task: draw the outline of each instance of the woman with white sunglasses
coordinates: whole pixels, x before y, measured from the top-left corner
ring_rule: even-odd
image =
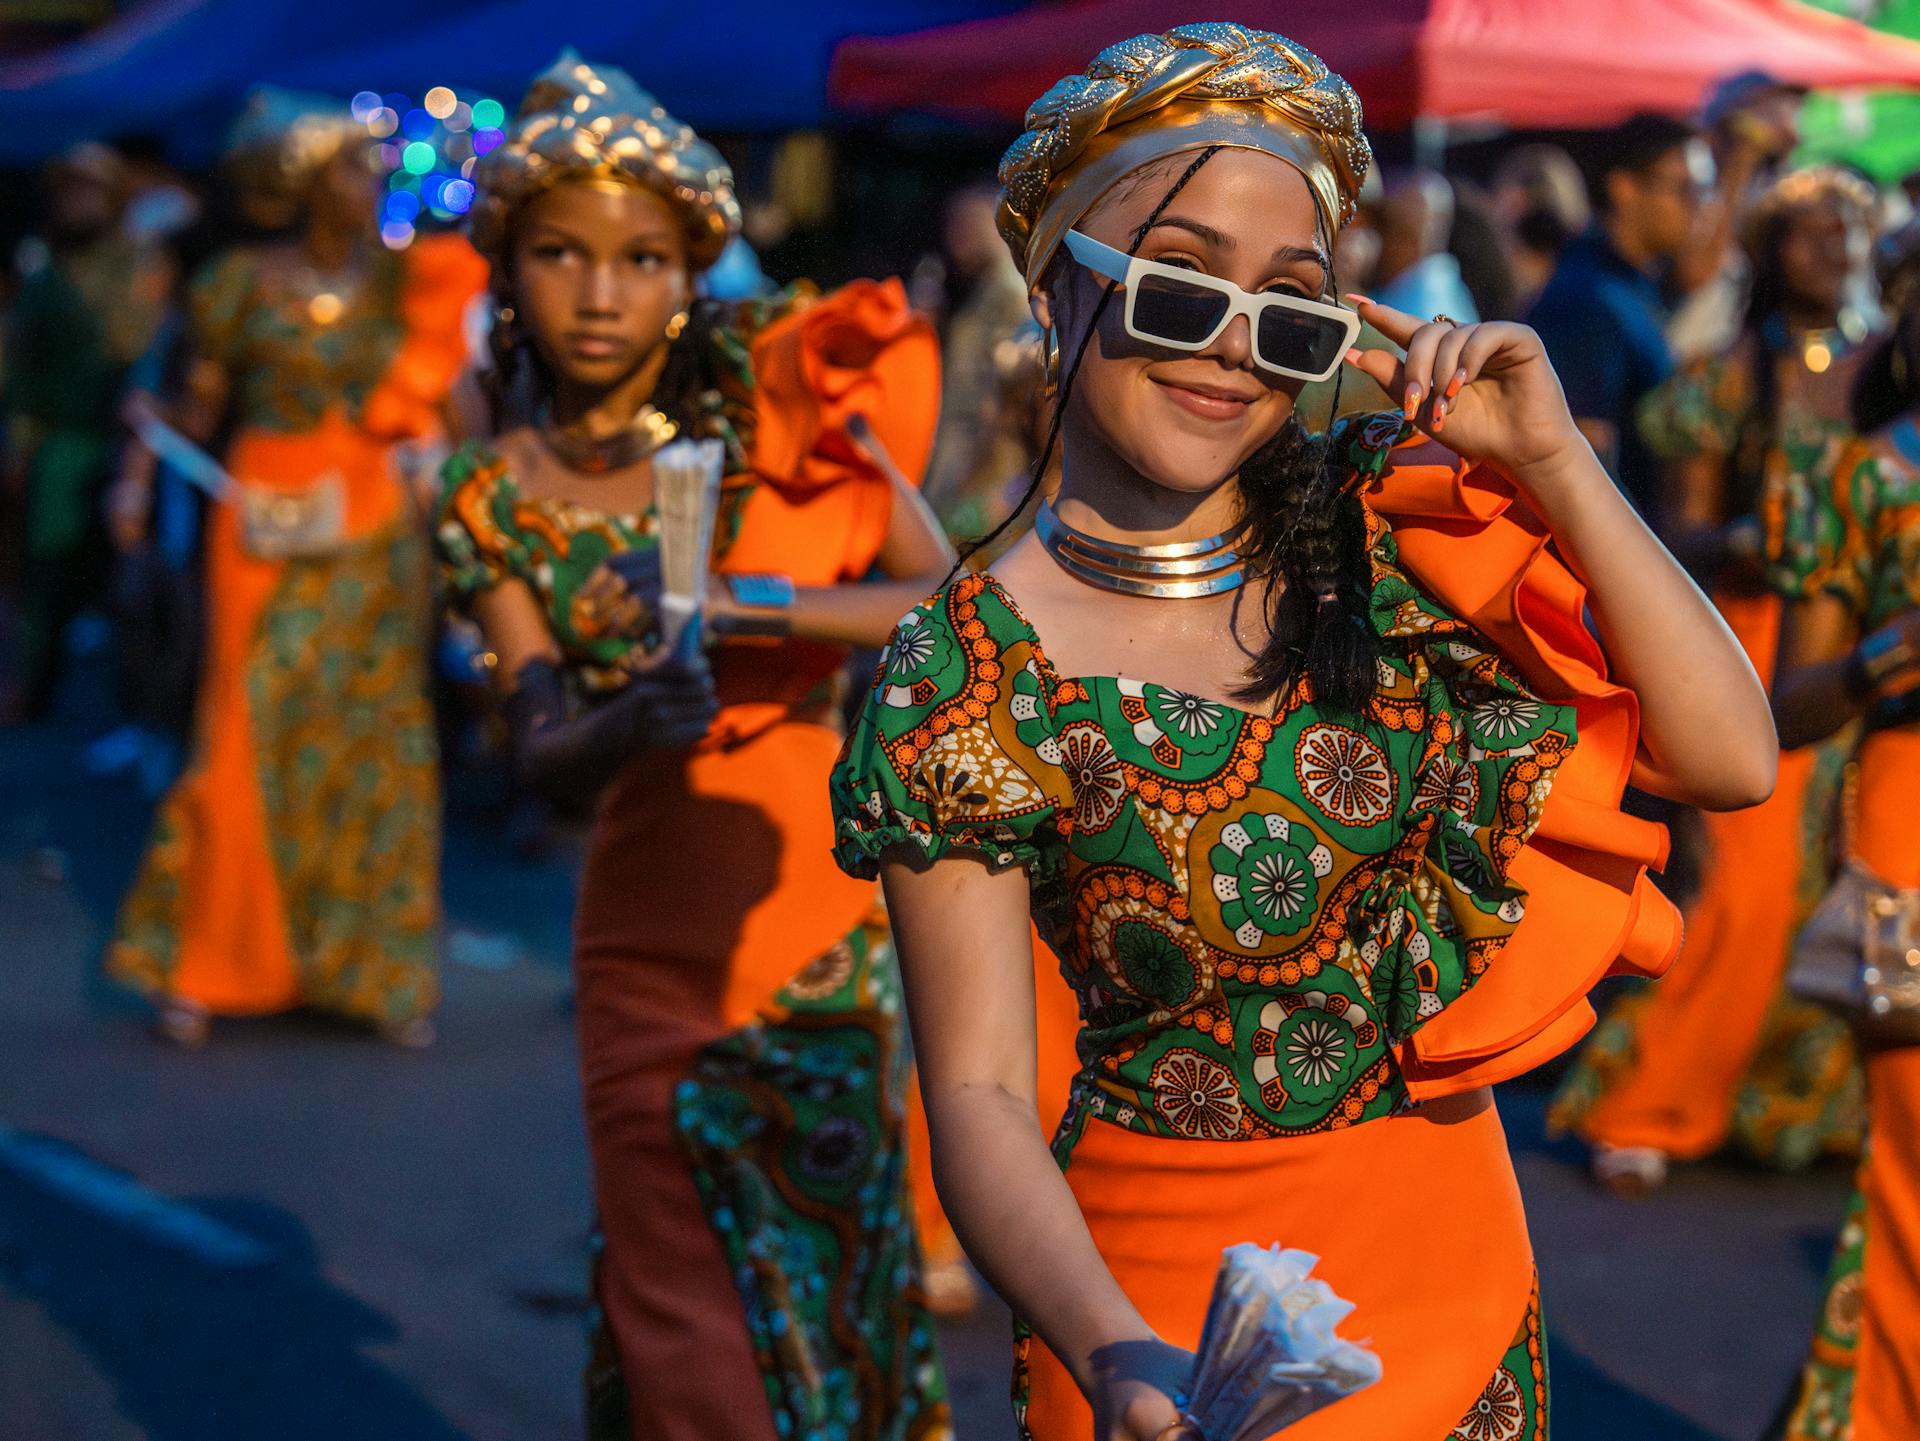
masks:
[[[1046,1441],[1149,1441],[1181,1431],[1178,1403],[1223,1245],[1278,1242],[1312,1252],[1384,1363],[1383,1381],[1295,1426],[1289,1436],[1404,1441],[1538,1437],[1546,1426],[1546,1360],[1525,1220],[1489,1086],[1565,1049],[1591,1020],[1584,993],[1612,968],[1658,973],[1678,945],[1675,917],[1644,877],[1665,836],[1617,810],[1627,776],[1694,805],[1735,808],[1767,794],[1776,753],[1764,694],[1720,619],[1622,500],[1574,426],[1537,337],[1521,326],[1424,321],[1354,299],[1405,355],[1351,351],[1359,320],[1335,298],[1330,258],[1370,159],[1352,90],[1282,36],[1215,23],[1124,41],[1048,92],[1003,163],[1002,228],[1056,342],[1062,483],[1033,530],[985,575],[960,577],[902,620],[834,780],[841,864],[885,879],[903,962],[943,1201],[970,1253],[1028,1327],[1015,1388],[1031,1435]],[[1029,911],[1047,935],[1080,1002],[1082,1071],[1051,1151],[1035,1122]],[[1292,415],[1301,387],[1345,365],[1374,377],[1404,408],[1309,437]]]

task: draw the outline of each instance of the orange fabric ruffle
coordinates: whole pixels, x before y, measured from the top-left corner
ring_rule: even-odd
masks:
[[[489,265],[460,234],[442,234],[418,239],[406,253],[406,275],[399,303],[399,315],[405,334],[383,377],[364,402],[360,424],[369,434],[389,439],[415,439],[436,435],[443,429],[442,410],[450,390],[470,359],[465,319],[469,303],[486,289]]]
[[[861,580],[873,568],[893,519],[894,483],[856,447],[845,428],[852,417],[861,414],[904,474],[916,484],[930,454],[939,411],[940,361],[931,326],[909,308],[900,284],[859,280],[773,322],[756,336],[751,350],[755,385],[748,482],[737,535],[726,548],[717,568],[728,573],[785,573],[799,586],[825,586]],[[724,648],[714,660],[723,708],[713,734],[716,744],[729,745],[778,721],[840,668],[846,656],[843,648],[794,641]]]
[[[1510,878],[1528,894],[1526,916],[1481,981],[1407,1041],[1400,1059],[1410,1092],[1421,1101],[1509,1079],[1566,1050],[1594,1024],[1587,992],[1608,974],[1660,975],[1680,950],[1681,916],[1646,874],[1666,862],[1665,827],[1625,814],[1619,807],[1639,749],[1639,706],[1634,693],[1609,680],[1604,653],[1584,622],[1585,587],[1551,549],[1549,531],[1499,471],[1462,463],[1419,463],[1411,457],[1386,469],[1365,499],[1391,525],[1404,567],[1430,595],[1485,636],[1543,698],[1575,707],[1579,743],[1559,769],[1538,829],[1511,867]]]

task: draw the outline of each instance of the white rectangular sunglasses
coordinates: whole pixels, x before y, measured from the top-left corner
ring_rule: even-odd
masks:
[[[1291,378],[1317,382],[1331,377],[1361,332],[1359,317],[1345,307],[1284,293],[1251,294],[1229,281],[1192,270],[1129,255],[1070,228],[1064,242],[1074,259],[1095,273],[1122,284],[1126,293],[1124,325],[1130,337],[1181,351],[1200,351],[1213,343],[1237,315],[1248,316],[1254,362],[1263,369]]]

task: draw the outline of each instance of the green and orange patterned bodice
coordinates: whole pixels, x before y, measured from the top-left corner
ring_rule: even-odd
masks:
[[[254,247],[239,247],[214,260],[196,277],[190,292],[195,341],[202,354],[220,363],[233,379],[235,416],[241,425],[287,432],[311,430],[331,406],[341,403],[355,420],[367,399],[384,378],[407,334],[401,307],[407,265],[402,255],[377,251],[351,289],[338,291],[300,282],[300,266]]]
[[[1813,372],[1801,361],[1769,358],[1784,379],[1771,434],[1759,434],[1755,347],[1751,340],[1732,351],[1692,362],[1640,402],[1638,425],[1650,448],[1668,462],[1708,455],[1735,466],[1748,446],[1757,446],[1758,494],[1728,499],[1733,508],[1750,507],[1763,524],[1769,584],[1784,594],[1797,593],[1820,563],[1821,553],[1838,542],[1838,519],[1822,494],[1822,480],[1854,437],[1849,412],[1852,378],[1865,351],[1849,347],[1836,333],[1829,343],[1811,348],[1822,368]],[[1787,349],[1784,331],[1774,334],[1775,348]]]
[[[1872,631],[1920,602],[1920,420],[1910,415],[1847,448],[1821,480],[1820,495],[1831,520],[1815,532],[1819,561],[1807,584],[1840,597],[1853,612],[1863,632]]]
[[[616,553],[659,545],[657,517],[651,508],[638,515],[612,515],[587,506],[525,494],[501,456],[477,441],[456,452],[442,469],[445,494],[436,539],[443,577],[458,603],[508,579],[523,580],[540,602],[556,640],[585,691],[597,693],[619,688],[643,661],[654,639],[613,628],[580,592],[590,575]]]
[[[870,875],[883,857],[973,852],[994,867],[1028,867],[1037,917],[1080,1001],[1081,1101],[1087,1113],[1140,1132],[1225,1141],[1307,1134],[1388,1115],[1406,1099],[1396,1046],[1475,985],[1524,915],[1527,898],[1506,879],[1576,738],[1572,709],[1539,699],[1479,636],[1421,592],[1398,566],[1391,532],[1372,519],[1372,622],[1384,643],[1376,696],[1359,716],[1328,712],[1303,680],[1267,715],[1124,676],[1059,677],[1013,597],[988,576],[960,578],[905,617],[894,634],[863,716],[832,778],[840,863]]]

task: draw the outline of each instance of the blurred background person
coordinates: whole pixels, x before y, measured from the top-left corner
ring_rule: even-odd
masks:
[[[997,182],[982,179],[961,187],[946,202],[942,225],[945,307],[941,325],[942,375],[940,423],[923,493],[949,536],[962,540],[983,536],[1001,518],[1003,493],[1022,457],[1008,454],[1002,416],[1005,382],[1018,368],[1020,337],[1035,329],[1022,279],[1010,260],[996,230]]]
[[[1920,224],[1910,224],[1886,246],[1882,276],[1895,328],[1862,364],[1852,420],[1861,437],[1838,457],[1815,494],[1824,504],[1800,517],[1814,560],[1787,607],[1773,705],[1782,742],[1789,747],[1813,744],[1857,719],[1863,732],[1846,809],[1847,855],[1874,876],[1868,893],[1903,893],[1910,908],[1920,882],[1920,669]],[[1879,1042],[1866,1047],[1868,1138],[1857,1194],[1841,1230],[1809,1357],[1786,1430],[1787,1441],[1902,1441],[1920,1434],[1920,1045]]]
[[[1701,108],[1700,125],[1714,157],[1714,186],[1704,194],[1692,236],[1675,254],[1666,282],[1674,310],[1667,327],[1669,343],[1678,363],[1722,353],[1732,344],[1742,322],[1752,270],[1740,235],[1746,212],[1755,198],[1779,176],[1799,140],[1799,113],[1806,91],[1762,70],[1747,70],[1725,78],[1710,92]]]
[[[207,642],[192,762],[163,803],[107,956],[110,975],[154,998],[163,1036],[188,1045],[205,1040],[211,1015],[264,1015],[308,1004],[375,1023],[396,1044],[428,1044],[437,990],[439,807],[435,734],[425,681],[431,578],[410,448],[438,435],[447,394],[466,357],[461,318],[485,268],[460,236],[425,237],[403,252],[382,248],[376,229],[376,155],[364,129],[335,103],[265,90],[254,97],[234,134],[235,160],[273,175],[249,193],[292,199],[302,225],[287,241],[239,246],[213,261],[192,286],[192,356],[172,415],[184,435],[204,444],[226,433],[225,464],[236,484],[211,516],[206,534]],[[131,540],[142,531],[143,476],[131,469],[115,513]]]
[[[1591,210],[1586,184],[1577,163],[1562,147],[1545,143],[1528,143],[1508,152],[1497,165],[1492,179],[1492,203],[1504,236],[1511,269],[1514,312],[1524,314],[1547,283],[1565,248],[1590,224]]]
[[[45,231],[28,249],[25,275],[6,315],[5,373],[0,379],[0,401],[5,407],[5,481],[24,512],[19,683],[12,709],[20,719],[42,720],[55,701],[69,625],[82,611],[105,602],[111,564],[102,510],[121,450],[120,400],[130,369],[152,345],[166,313],[172,277],[166,256],[155,244],[129,235],[121,224],[129,196],[129,173],[119,154],[91,142],[68,150],[49,164],[43,176]]]
[[[1448,250],[1456,214],[1453,185],[1443,176],[1425,168],[1389,175],[1379,213],[1380,244],[1371,294],[1378,304],[1425,318],[1446,316],[1460,323],[1473,323],[1482,318],[1462,278],[1459,260]]]
[[[825,1436],[856,1421],[872,1435],[941,1437],[949,1419],[908,1194],[904,1122],[908,1061],[897,974],[873,887],[834,871],[826,777],[837,751],[847,647],[881,645],[898,616],[942,579],[953,555],[906,478],[924,468],[936,425],[938,347],[896,281],[733,304],[697,299],[697,278],[742,224],[730,169],[625,74],[567,55],[534,82],[502,142],[477,169],[476,241],[492,262],[504,433],[451,458],[438,538],[444,576],[483,628],[523,776],[558,803],[593,814],[574,926],[574,975],[587,1127],[603,1241],[594,1283],[604,1325],[589,1376],[589,1433],[641,1441]],[[719,443],[726,474],[706,617],[716,639],[710,668],[695,626],[670,650],[661,636],[662,569],[653,458],[674,437]]]
[[[1668,978],[1621,998],[1608,1012],[1555,1101],[1552,1124],[1576,1129],[1592,1146],[1595,1178],[1619,1192],[1641,1192],[1664,1182],[1668,1160],[1704,1157],[1735,1135],[1747,1152],[1769,1164],[1790,1168],[1856,1149],[1861,1118],[1853,1049],[1843,1024],[1781,993],[1791,935],[1824,888],[1829,870],[1824,844],[1839,754],[1830,754],[1824,784],[1815,786],[1816,752],[1810,748],[1786,751],[1772,797],[1754,809],[1702,815],[1704,885],[1688,913],[1686,947]],[[1850,399],[1866,350],[1866,322],[1847,308],[1854,264],[1877,201],[1871,185],[1847,171],[1828,167],[1789,173],[1758,198],[1743,220],[1751,284],[1743,324],[1726,352],[1688,365],[1641,403],[1640,432],[1663,462],[1671,505],[1668,544],[1710,595],[1765,681],[1772,673],[1781,612],[1779,591],[1796,592],[1814,562],[1806,522],[1814,487],[1853,436]]]
[[[1664,509],[1657,462],[1636,429],[1636,411],[1642,399],[1673,372],[1673,358],[1665,333],[1668,314],[1661,287],[1662,270],[1691,240],[1701,195],[1711,176],[1711,156],[1693,128],[1681,121],[1648,115],[1635,117],[1600,139],[1589,175],[1597,222],[1569,245],[1525,318],[1542,338],[1566,394],[1571,412],[1616,482],[1655,528],[1660,529]]]

